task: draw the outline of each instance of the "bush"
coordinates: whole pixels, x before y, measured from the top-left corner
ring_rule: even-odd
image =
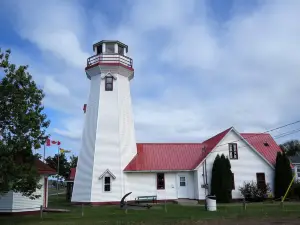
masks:
[[[264,200],[269,197],[271,193],[271,189],[268,183],[264,188],[259,188],[257,187],[257,183],[252,181],[253,182],[244,182],[244,185],[238,189],[240,191],[242,196],[244,197],[246,201],[255,202],[259,202]]]
[[[292,185],[291,190],[291,198],[293,198],[300,199],[300,182],[298,181],[297,181]]]

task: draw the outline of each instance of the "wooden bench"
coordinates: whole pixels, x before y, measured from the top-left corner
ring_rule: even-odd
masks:
[[[148,202],[157,203],[157,196],[139,196],[135,198],[135,202],[139,204],[140,203],[144,202]]]

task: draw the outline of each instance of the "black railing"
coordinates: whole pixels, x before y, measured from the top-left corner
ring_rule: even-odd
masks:
[[[100,55],[95,55],[88,58],[87,61],[87,65],[88,67],[101,62],[106,63],[119,63],[129,67],[132,68],[133,64],[133,60],[130,58],[126,56],[117,54],[98,54]]]

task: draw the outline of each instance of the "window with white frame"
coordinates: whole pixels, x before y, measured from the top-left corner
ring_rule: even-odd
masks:
[[[230,143],[228,144],[229,148],[229,158],[232,159],[238,159],[238,154],[237,143]]]
[[[180,177],[180,186],[181,186],[185,187],[186,185],[186,179],[183,175],[183,177]]]
[[[104,177],[104,191],[106,192],[110,192],[111,190],[111,177],[107,176],[108,177]]]

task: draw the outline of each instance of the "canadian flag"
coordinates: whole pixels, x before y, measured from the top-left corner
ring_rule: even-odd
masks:
[[[60,145],[61,143],[62,142],[58,141],[47,139],[46,144],[46,146],[56,145]]]

